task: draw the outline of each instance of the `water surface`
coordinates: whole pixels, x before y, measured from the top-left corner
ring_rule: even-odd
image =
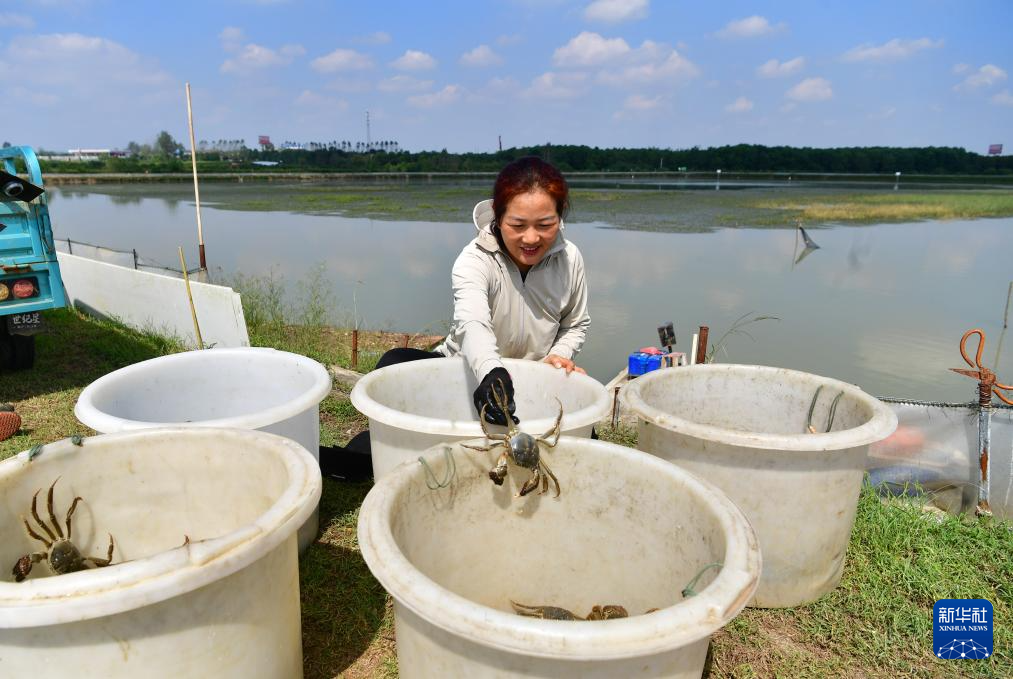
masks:
[[[603,383],[623,367],[629,351],[657,343],[656,326],[673,320],[679,349],[688,351],[692,332],[700,325],[709,325],[712,345],[743,314],[773,315],[781,320],[752,323],[725,340],[717,360],[788,367],[847,380],[874,394],[932,400],[972,401],[975,383],[946,369],[963,365],[957,345],[965,329],[982,326],[989,335],[984,354],[987,365],[996,363],[1009,282],[1013,279],[1013,218],[863,225],[811,225],[810,234],[820,247],[796,263],[801,245],[793,228],[772,228],[768,215],[751,222],[748,210],[730,204],[724,211],[712,188],[669,192],[671,204],[653,198],[646,213],[632,217],[577,205],[565,232],[583,251],[590,290],[591,333],[578,362]],[[321,262],[337,303],[336,320],[351,318],[353,289],[366,328],[444,333],[452,316],[450,272],[454,259],[476,232],[470,222],[470,204],[485,197],[487,186],[455,187],[456,196],[441,218],[354,217],[285,211],[286,186],[202,185],[204,232],[209,265],[227,274],[264,275],[273,271],[287,282],[294,307],[298,304],[298,281]],[[191,190],[184,185],[51,188],[51,214],[55,236],[120,248],[172,265],[178,262],[176,246],[183,245],[193,266],[196,262],[196,225]],[[998,356],[1000,381],[1013,382],[1013,339]],[[252,193],[273,204],[270,212],[242,207],[235,202]],[[676,224],[690,214],[694,228],[642,230],[639,223]],[[770,195],[789,190],[760,183],[740,190],[761,190]],[[721,215],[736,214],[731,226]]]

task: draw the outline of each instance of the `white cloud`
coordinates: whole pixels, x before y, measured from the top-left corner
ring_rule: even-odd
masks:
[[[867,116],[870,120],[886,120],[894,117],[897,111],[896,107],[888,106],[877,112],[871,113]]]
[[[328,81],[325,85],[327,89],[343,93],[358,93],[371,91],[373,88],[373,82],[362,78],[336,77]]]
[[[742,113],[750,111],[754,108],[754,102],[747,98],[739,96],[733,103],[725,106],[725,111],[732,113]]]
[[[649,97],[638,94],[634,94],[626,98],[622,108],[613,114],[613,118],[619,120],[637,117],[647,114],[659,109],[662,105],[662,96]]]
[[[1013,107],[1013,94],[1008,90],[1004,90],[996,94],[991,99],[991,101],[996,104],[1000,105]]]
[[[102,116],[151,115],[150,106],[163,107],[170,98],[181,96],[181,84],[176,81],[155,61],[109,39],[73,33],[21,35],[13,36],[0,52],[0,85],[14,100],[37,106],[56,107],[76,117],[88,112]],[[32,75],[27,81],[23,76],[26,72]]]
[[[248,43],[240,48],[233,57],[222,63],[220,69],[221,73],[240,74],[248,74],[260,69],[290,64],[296,58],[304,55],[306,50],[300,45],[286,45],[277,50],[252,43]]]
[[[502,47],[510,46],[519,43],[523,41],[523,36],[520,34],[505,34],[496,38],[496,44]]]
[[[456,85],[447,85],[440,91],[433,93],[414,96],[408,98],[408,102],[413,106],[420,108],[431,108],[448,105],[456,101],[460,95],[460,87]]]
[[[460,57],[459,61],[462,65],[477,67],[483,67],[501,64],[504,60],[488,46],[483,44],[465,53]]]
[[[22,14],[3,12],[0,15],[0,28],[29,29],[33,28],[35,24],[34,20],[30,16]]]
[[[784,62],[780,62],[776,59],[771,59],[758,67],[757,72],[761,77],[770,78],[787,76],[793,74],[801,69],[805,63],[804,57],[798,57]]]
[[[877,61],[885,61],[906,59],[918,52],[927,49],[940,48],[945,44],[942,39],[934,41],[928,38],[922,38],[913,40],[895,38],[881,45],[863,44],[853,48],[844,54],[841,59],[846,62]]]
[[[355,38],[355,42],[359,44],[374,45],[381,45],[390,43],[392,39],[389,33],[378,31]]]
[[[730,39],[756,37],[774,33],[783,30],[786,26],[782,23],[772,25],[765,17],[754,15],[746,18],[729,22],[727,25],[716,33],[718,37]]]
[[[606,70],[598,73],[598,81],[605,84],[621,86],[626,85],[641,85],[645,83],[683,81],[697,77],[700,73],[698,67],[669,46],[649,41],[630,55],[630,65],[616,70]]]
[[[957,63],[952,68],[952,73],[957,74],[961,74],[966,72],[970,67],[967,63]]]
[[[579,96],[585,92],[586,75],[582,73],[569,73],[547,72],[531,80],[531,85],[523,91],[523,96],[542,99],[569,99]]]
[[[368,56],[354,50],[339,48],[321,57],[314,59],[311,63],[311,67],[315,70],[322,73],[329,73],[341,71],[363,70],[372,67],[372,61]]]
[[[3,54],[2,60],[5,66],[16,66],[12,68],[0,68],[0,79],[22,80],[18,73],[30,73],[33,87],[42,84],[87,86],[99,82],[140,86],[163,85],[171,81],[168,74],[135,52],[112,40],[74,33],[16,36],[11,40]]]
[[[228,26],[223,29],[219,35],[220,41],[224,50],[228,52],[233,52],[240,49],[244,40],[246,39],[243,30],[237,27]]]
[[[437,63],[435,59],[430,55],[424,52],[415,50],[407,50],[404,54],[390,64],[396,69],[410,71],[428,70],[436,67]]]
[[[296,106],[305,107],[313,109],[328,109],[342,111],[347,110],[349,105],[347,101],[323,95],[307,89],[302,91],[298,97],[293,101]]]
[[[819,77],[805,79],[790,89],[786,93],[786,97],[792,100],[801,102],[808,101],[821,101],[830,99],[833,95],[831,84],[826,78]]]
[[[31,104],[42,107],[48,107],[55,106],[59,101],[59,97],[53,94],[31,90],[25,88],[20,86],[17,86],[8,92],[12,98],[18,102]]]
[[[427,90],[431,88],[434,82],[433,80],[422,80],[406,75],[401,74],[383,80],[378,83],[377,89],[386,92],[419,92]]]
[[[574,67],[591,66],[609,61],[628,53],[632,50],[623,38],[607,39],[596,33],[584,31],[570,41],[565,45],[555,50],[553,57],[554,64],[559,67]]]
[[[1007,73],[1002,69],[992,64],[986,64],[970,74],[959,84],[953,89],[962,90],[971,90],[983,87],[991,86],[1007,79]]]
[[[613,24],[627,21],[643,19],[647,16],[649,7],[649,0],[595,0],[584,9],[584,16],[586,20]]]

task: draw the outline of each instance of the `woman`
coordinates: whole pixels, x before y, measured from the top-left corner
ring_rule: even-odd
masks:
[[[587,310],[587,289],[582,258],[576,246],[565,239],[563,219],[569,206],[567,182],[556,168],[536,157],[524,157],[507,165],[496,178],[492,199],[477,203],[472,216],[479,234],[460,252],[452,271],[454,314],[453,326],[445,341],[432,352],[409,348],[392,349],[379,360],[377,368],[413,360],[462,355],[480,383],[472,396],[477,413],[485,406],[485,419],[493,424],[507,425],[506,415],[493,397],[493,387],[506,394],[509,414],[516,423],[513,383],[502,358],[538,359],[567,372],[586,372],[573,362],[584,343],[590,320]],[[363,432],[349,442],[348,450],[368,452],[368,432]]]

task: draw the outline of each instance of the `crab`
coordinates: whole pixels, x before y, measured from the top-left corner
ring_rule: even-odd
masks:
[[[615,619],[630,617],[627,611],[622,605],[594,605],[591,611],[587,617],[581,617],[564,608],[552,606],[534,605],[525,605],[510,600],[515,612],[523,616],[554,620],[584,620],[591,621]]]
[[[604,605],[594,605],[587,617],[581,617],[566,609],[554,606],[538,605],[524,605],[511,600],[510,602],[515,611],[520,615],[530,617],[553,620],[578,620],[595,621],[625,618],[629,617],[628,611],[623,606],[614,604]],[[645,614],[656,612],[659,608],[653,608],[646,611]]]
[[[508,430],[506,434],[496,434],[488,430],[485,418],[486,406],[483,405],[480,415],[480,423],[486,438],[496,441],[486,446],[461,445],[467,448],[480,451],[488,451],[502,445],[505,449],[489,473],[490,479],[497,485],[502,485],[507,474],[508,460],[519,466],[531,470],[532,475],[523,485],[516,497],[524,496],[541,486],[540,495],[548,491],[550,478],[555,487],[555,498],[560,495],[560,483],[540,455],[539,443],[554,448],[558,442],[563,411],[562,405],[558,398],[559,413],[552,428],[540,436],[536,437],[519,430],[508,416]],[[493,397],[503,413],[508,413],[506,391],[501,380],[498,391],[493,384]]]
[[[66,538],[54,511],[53,502],[54,488],[59,479],[58,477],[49,488],[47,496],[47,510],[52,530],[39,515],[37,507],[37,499],[41,489],[34,492],[31,509],[32,516],[49,539],[38,533],[26,519],[22,517],[27,534],[45,545],[46,551],[26,554],[17,560],[12,570],[16,582],[21,582],[29,575],[34,564],[40,561],[46,561],[56,576],[83,570],[92,567],[102,567],[110,565],[114,549],[114,538],[109,534],[109,544],[106,558],[83,556],[77,546],[71,542],[72,532],[72,516],[78,504],[83,499],[79,496],[74,498],[65,518],[66,528]]]

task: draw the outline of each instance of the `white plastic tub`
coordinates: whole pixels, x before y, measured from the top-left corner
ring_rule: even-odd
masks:
[[[857,506],[869,445],[890,435],[897,426],[896,416],[887,406],[851,384],[802,372],[770,367],[739,365],[702,365],[656,371],[635,379],[624,388],[621,397],[639,419],[639,448],[683,467],[721,488],[745,513],[756,530],[763,554],[764,571],[752,605],[760,607],[790,607],[812,602],[833,589],[840,580]],[[824,432],[834,398],[841,393],[830,433],[804,433],[811,403],[818,386],[823,386],[811,420],[819,432]]]
[[[378,481],[361,506],[358,528],[359,549],[373,574],[394,598],[399,672],[402,677],[555,677],[700,677],[710,635],[740,612],[754,591],[760,571],[760,556],[754,533],[742,513],[717,489],[676,467],[632,449],[600,441],[563,437],[553,451],[543,454],[561,483],[561,493],[513,497],[530,473],[512,466],[505,486],[496,487],[487,475],[498,453],[466,450],[459,443],[439,445],[424,454],[433,476],[418,462],[402,465]],[[534,605],[556,605],[585,616],[596,603],[626,606],[632,617],[598,622],[545,620],[516,615],[510,601]],[[447,488],[431,490],[429,486],[446,479],[449,452],[456,470]],[[685,598],[680,592],[702,571],[694,586],[698,595]]]
[[[304,448],[285,438],[253,431],[170,428],[86,438],[79,447],[66,440],[47,445],[31,462],[27,451],[0,463],[0,641],[0,674],[6,677],[102,677],[110,679],[145,677],[301,677],[302,673],[299,588],[296,532],[317,505],[322,487],[317,464]],[[83,497],[73,516],[73,541],[86,556],[105,556],[110,533],[116,542],[112,566],[53,577],[47,563],[36,563],[27,581],[13,583],[10,568],[23,554],[45,548],[27,535],[20,519],[30,514],[32,494],[40,489],[39,513],[48,522],[45,493],[56,478],[54,509],[62,527],[73,497]]]
[[[83,390],[75,406],[75,415],[84,424],[101,433],[112,433],[172,425],[235,428],[258,430],[292,438],[319,460],[319,404],[331,390],[331,377],[322,365],[304,356],[267,348],[233,348],[185,352],[164,356],[130,365],[101,377]],[[319,514],[315,510],[299,533],[300,551],[304,551],[316,538]]]
[[[351,401],[357,410],[368,417],[374,479],[380,479],[405,460],[415,460],[419,453],[438,443],[468,439],[484,436],[472,400],[478,382],[463,357],[452,357],[414,361],[390,366],[371,372],[358,381],[351,394]],[[561,430],[564,435],[589,437],[594,424],[605,416],[611,406],[603,385],[587,375],[565,372],[542,362],[505,358],[504,362],[515,387],[516,414],[524,431],[539,434],[551,428],[558,414],[557,397],[562,404],[564,412]]]

